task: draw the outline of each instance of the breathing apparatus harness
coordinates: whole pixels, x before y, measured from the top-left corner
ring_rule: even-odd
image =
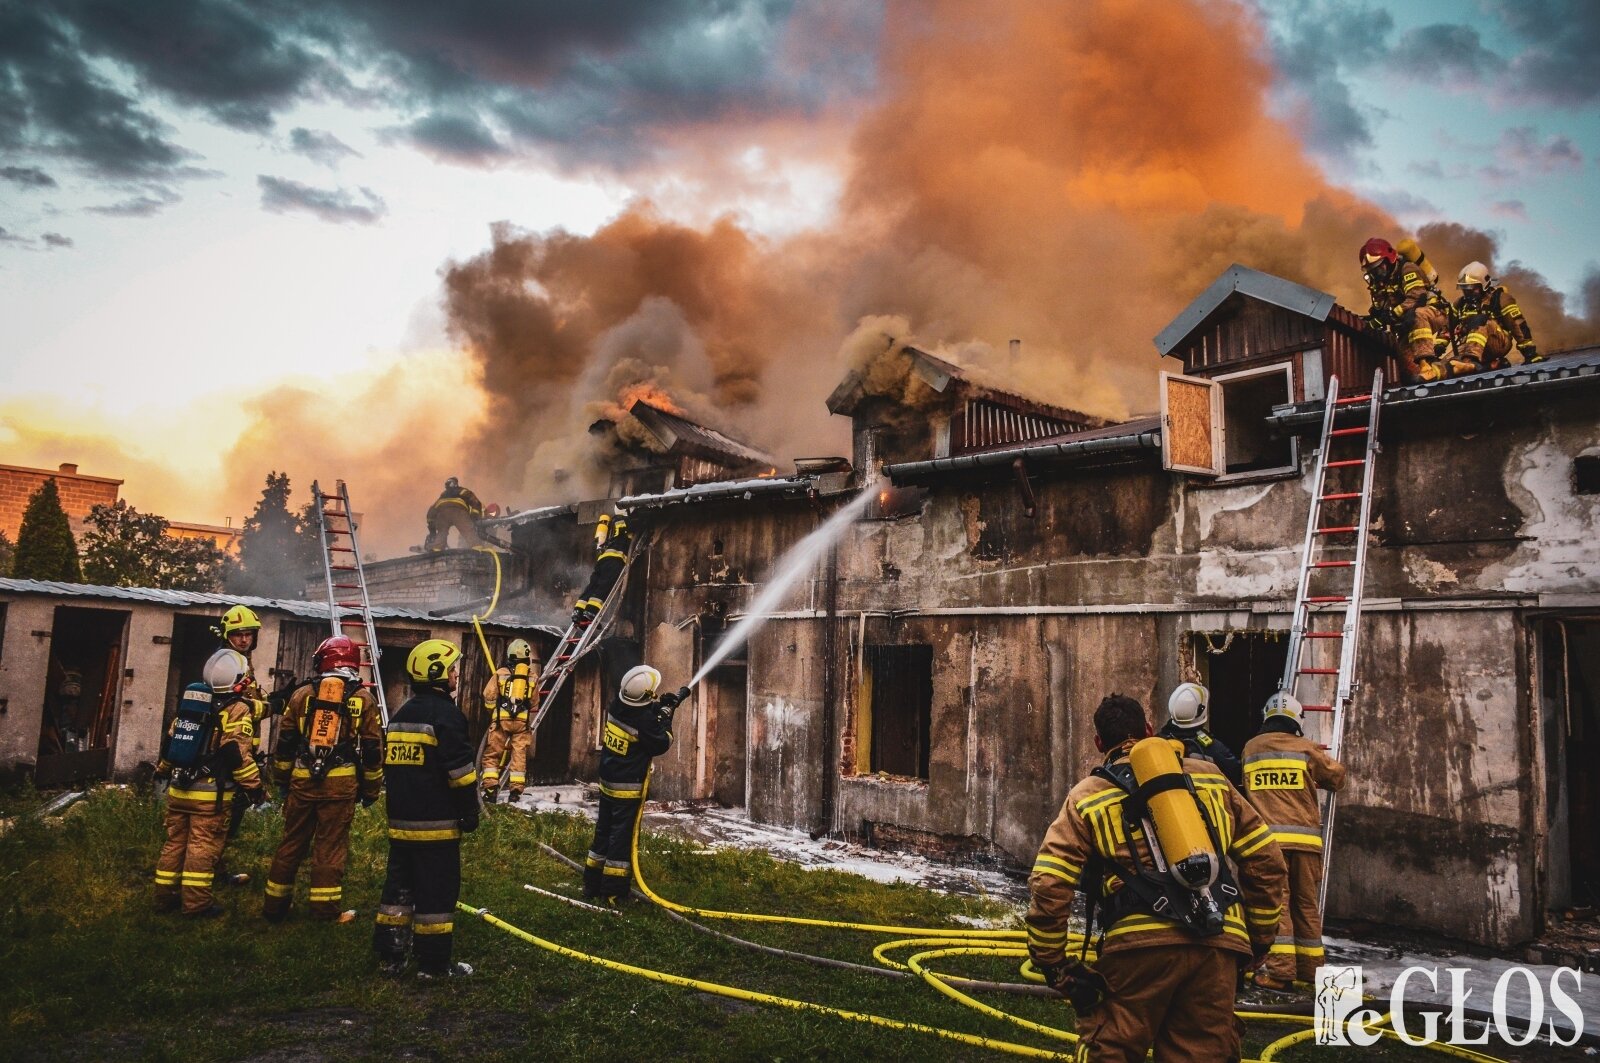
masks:
[[[1107,780],[1128,796],[1120,804],[1124,831],[1134,858],[1134,868],[1124,867],[1118,860],[1096,851],[1087,864],[1080,888],[1085,898],[1087,924],[1082,946],[1085,957],[1098,918],[1100,929],[1096,950],[1102,947],[1107,931],[1128,914],[1142,913],[1173,921],[1200,938],[1210,938],[1223,933],[1225,910],[1241,901],[1240,891],[1225,861],[1218,831],[1186,771],[1167,771],[1140,782],[1125,749],[1117,749],[1091,774]],[[1211,853],[1192,855],[1172,863],[1165,857],[1150,803],[1162,794],[1186,791],[1210,842]],[[1108,872],[1122,882],[1121,888],[1109,893],[1103,887]],[[1149,858],[1149,867],[1141,860],[1135,830],[1142,834]]]
[[[530,662],[525,659],[517,659],[513,667],[512,674],[501,682],[499,695],[497,699],[495,716],[515,719],[526,716],[531,708],[531,673]]]
[[[322,675],[317,679],[301,722],[301,729],[305,743],[297,759],[307,767],[314,781],[321,781],[331,769],[356,762],[356,737],[359,732],[364,702],[358,695],[361,689],[361,679],[336,671]]]

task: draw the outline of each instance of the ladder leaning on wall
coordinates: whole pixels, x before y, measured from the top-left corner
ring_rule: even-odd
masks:
[[[357,536],[357,525],[353,518],[347,485],[343,480],[337,480],[334,494],[324,493],[317,482],[312,483],[313,501],[317,516],[331,633],[350,636],[358,648],[361,657],[360,672],[363,687],[371,691],[378,703],[382,721],[386,727],[389,717],[378,662],[380,654]],[[350,629],[359,629],[359,635],[353,635]]]
[[[1356,678],[1361,612],[1383,380],[1381,368],[1375,372],[1370,393],[1340,398],[1338,377],[1330,378],[1325,403],[1321,439],[1315,460],[1314,488],[1301,556],[1301,566],[1284,673],[1280,689],[1298,698],[1305,712],[1307,734],[1335,759],[1340,757],[1347,712],[1359,684]],[[1324,868],[1319,904],[1325,908],[1337,796],[1322,793],[1322,833]],[[1360,453],[1334,457],[1334,448],[1348,442],[1358,444]],[[1341,619],[1338,629],[1315,625],[1323,616]],[[1345,423],[1364,413],[1365,424]],[[1337,521],[1329,514],[1347,514]],[[1332,682],[1332,695],[1324,694]],[[1349,483],[1358,474],[1359,484]]]

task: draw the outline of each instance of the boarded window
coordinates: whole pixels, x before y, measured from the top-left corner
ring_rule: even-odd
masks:
[[[1170,470],[1205,475],[1216,475],[1221,472],[1221,434],[1218,386],[1208,380],[1162,373],[1160,382],[1162,427],[1163,467]]]
[[[870,720],[869,770],[902,777],[928,779],[931,723],[933,654],[931,645],[867,645],[863,660],[863,696]]]
[[[1266,421],[1273,407],[1293,402],[1288,366],[1275,366],[1269,369],[1216,378],[1222,390],[1225,432],[1224,437],[1225,473],[1234,474],[1293,468],[1297,462],[1292,439],[1282,435],[1274,435]]]

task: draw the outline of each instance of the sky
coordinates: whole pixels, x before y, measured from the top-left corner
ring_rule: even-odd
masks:
[[[1429,2],[1178,0],[802,2],[798,0],[491,0],[453,5],[377,0],[0,0],[0,461],[123,477],[128,501],[180,521],[242,520],[270,469],[288,469],[297,487],[344,477],[385,553],[421,539],[421,513],[448,474],[517,509],[594,493],[598,469],[585,428],[642,388],[660,389],[682,410],[783,456],[846,452],[847,434],[822,407],[834,383],[888,337],[936,348],[1036,396],[1112,417],[1150,409],[1159,365],[1150,338],[1234,260],[1328,290],[1363,311],[1354,251],[1368,235],[1418,235],[1445,275],[1480,256],[1520,294],[1544,345],[1600,339],[1600,6],[1580,0]]]

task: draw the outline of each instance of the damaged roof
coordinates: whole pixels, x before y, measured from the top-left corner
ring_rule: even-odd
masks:
[[[801,496],[809,493],[818,482],[818,478],[795,476],[791,477],[766,477],[730,482],[716,482],[675,489],[655,494],[627,496],[618,500],[617,509],[629,511],[660,508],[698,502],[721,501],[747,501],[760,497],[769,499],[787,496]],[[833,474],[833,476],[847,478],[849,473]]]
[[[902,349],[910,359],[912,372],[936,393],[969,401],[988,401],[1015,411],[1060,422],[1065,426],[1076,425],[1099,427],[1107,424],[1105,420],[1068,408],[1040,401],[996,386],[971,370],[909,345]],[[826,404],[831,413],[849,416],[866,396],[864,373],[851,369],[829,397]]]
[[[292,599],[267,598],[207,592],[136,587],[121,587],[9,578],[0,578],[0,593],[35,594],[62,597],[115,600],[188,608],[213,605],[219,613],[231,605],[241,604],[258,611],[265,610],[283,612],[302,618],[327,621],[329,614],[326,603]],[[371,610],[375,619],[401,619],[431,622],[439,619],[421,611],[374,605]]]
[[[753,465],[776,467],[777,461],[772,456],[717,431],[639,399],[629,408],[629,413],[657,438],[664,449],[670,453],[690,455],[735,468]]]

